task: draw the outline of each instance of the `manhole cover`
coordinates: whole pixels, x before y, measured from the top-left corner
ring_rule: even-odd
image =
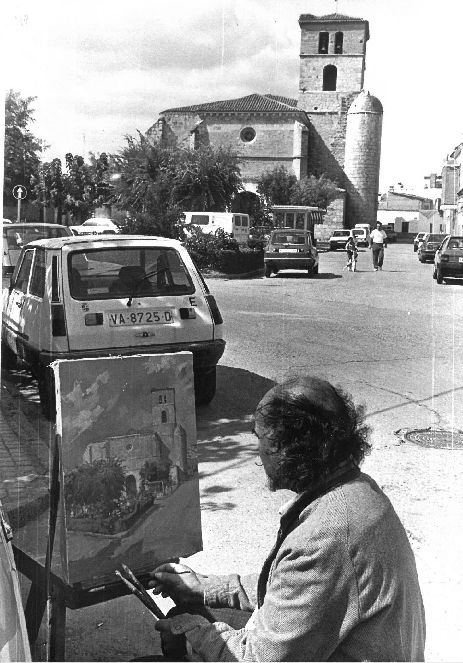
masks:
[[[463,450],[463,431],[457,430],[450,431],[448,430],[427,428],[429,429],[403,429],[397,432],[403,441],[407,441],[424,447],[433,448],[437,448],[455,450]]]

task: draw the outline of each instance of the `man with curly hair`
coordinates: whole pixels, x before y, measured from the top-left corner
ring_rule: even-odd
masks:
[[[358,468],[370,448],[363,407],[355,407],[349,396],[326,381],[313,377],[291,379],[271,389],[260,402],[255,413],[254,428],[270,490],[288,489],[297,494],[283,509],[277,539],[258,576],[248,577],[233,575],[222,577],[201,575],[181,564],[164,564],[152,572],[154,593],[171,596],[178,606],[156,626],[167,643],[185,642],[188,660],[219,661],[388,661],[424,661],[425,618],[414,558],[406,533],[389,500],[374,481]],[[222,608],[233,608],[221,616]]]

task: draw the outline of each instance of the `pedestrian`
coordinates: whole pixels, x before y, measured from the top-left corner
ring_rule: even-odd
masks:
[[[387,234],[382,230],[382,226],[381,222],[377,221],[375,229],[370,232],[370,247],[372,251],[373,263],[374,271],[382,270],[384,255],[384,250],[387,246]]]
[[[358,253],[357,242],[356,237],[350,236],[347,241],[345,245],[345,249],[347,253],[347,261],[346,268],[351,271],[356,271],[356,266],[358,257]]]
[[[259,452],[270,490],[288,489],[296,494],[281,511],[281,521],[276,541],[258,576],[202,576],[183,564],[163,564],[151,573],[153,593],[172,597],[177,606],[167,618],[156,622],[156,628],[168,642],[184,640],[189,660],[218,661],[338,661],[343,660],[394,661],[424,661],[425,624],[424,611],[413,553],[404,528],[388,499],[372,478],[360,471],[359,465],[370,448],[368,441],[369,431],[363,420],[363,408],[354,406],[349,396],[326,381],[313,377],[300,377],[277,385],[262,398],[255,413],[254,432],[258,439]],[[234,608],[228,612],[242,619],[222,618],[220,608]],[[252,507],[254,514],[259,512],[259,504]]]

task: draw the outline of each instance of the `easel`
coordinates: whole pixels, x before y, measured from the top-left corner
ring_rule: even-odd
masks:
[[[116,580],[113,584],[88,589],[67,585],[58,577],[52,573],[47,576],[46,569],[22,551],[13,545],[15,560],[18,571],[27,577],[32,582],[26,604],[25,613],[26,624],[30,645],[33,646],[37,640],[44,614],[48,605],[47,654],[47,661],[65,661],[65,642],[66,608],[73,610],[90,606],[129,594],[128,590],[122,582]],[[149,578],[147,574],[138,578],[146,588]]]
[[[51,572],[51,565],[60,492],[60,455],[61,442],[60,435],[55,435],[50,485],[50,503],[48,539],[45,566],[40,564],[13,544],[13,549],[17,570],[32,582],[25,608],[25,618],[27,631],[31,648],[36,643],[45,611],[48,615],[47,636],[47,661],[65,661],[65,639],[66,609],[75,609],[92,606],[130,593],[124,583],[115,579],[107,584],[86,587],[68,585],[60,578]],[[147,573],[138,578],[146,588],[148,584],[149,577]]]

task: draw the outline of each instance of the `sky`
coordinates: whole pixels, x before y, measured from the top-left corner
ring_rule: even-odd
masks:
[[[302,13],[322,15],[336,12],[369,20],[370,34],[366,58],[365,89],[380,99],[384,107],[380,180],[380,192],[401,181],[407,189],[418,190],[423,184],[425,174],[440,173],[446,156],[463,140],[463,87],[461,82],[463,6],[461,0],[286,0],[129,0],[3,0],[1,13],[3,61],[2,87],[20,92],[22,96],[34,96],[35,121],[31,130],[51,147],[42,155],[46,161],[69,152],[82,154],[120,151],[125,144],[125,136],[147,131],[162,110],[172,107],[239,97],[254,93],[270,93],[298,98],[300,34],[298,19]]]

